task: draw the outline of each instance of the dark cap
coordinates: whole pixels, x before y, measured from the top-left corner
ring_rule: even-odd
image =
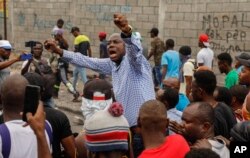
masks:
[[[154,33],[152,34],[158,35],[159,31],[157,28],[152,28],[150,32],[148,33]]]
[[[80,29],[77,27],[72,27],[71,29],[71,33],[75,32],[73,31],[78,31],[79,33]]]
[[[241,64],[245,66],[250,67],[250,53],[241,53],[241,54],[235,57]]]

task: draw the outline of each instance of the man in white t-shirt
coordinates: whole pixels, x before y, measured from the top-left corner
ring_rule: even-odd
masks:
[[[197,64],[198,68],[200,66],[206,66],[212,69],[213,64],[214,52],[209,48],[210,44],[209,43],[209,39],[208,35],[204,34],[201,34],[199,37],[199,42],[198,44],[201,49],[200,50],[197,55],[197,60],[198,66]]]
[[[25,94],[25,89],[29,82],[22,76],[17,74],[15,74],[6,78],[2,85],[1,90],[1,95],[3,106],[3,111],[4,124],[7,130],[0,134],[0,158],[7,156],[5,150],[9,150],[7,157],[38,158],[37,147],[37,142],[36,137],[33,131],[30,126],[22,127],[26,123],[22,120],[22,116],[20,114],[23,110]],[[49,138],[46,132],[46,138],[49,147]],[[6,135],[9,135],[10,137],[7,141],[6,139]],[[3,129],[1,126],[1,130]]]
[[[191,91],[191,85],[194,72],[195,68],[195,59],[191,59],[191,55],[192,51],[190,46],[183,46],[179,49],[179,53],[181,61],[180,76],[179,74],[180,78],[179,79],[181,84],[180,87],[180,93],[186,94],[187,98],[188,97]]]

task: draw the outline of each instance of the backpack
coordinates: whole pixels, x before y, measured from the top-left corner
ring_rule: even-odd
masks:
[[[9,129],[7,127],[5,123],[4,123],[0,125],[0,134],[2,141],[2,152],[3,158],[9,158],[11,147],[11,141]],[[47,133],[49,138],[50,143],[51,145],[53,140],[52,133],[52,129],[49,124],[48,121],[45,121],[45,129]]]

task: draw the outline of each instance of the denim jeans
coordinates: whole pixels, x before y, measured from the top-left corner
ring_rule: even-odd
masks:
[[[153,69],[153,76],[155,88],[156,87],[161,85],[162,76],[161,71],[161,66],[154,66]]]
[[[87,83],[87,78],[85,68],[81,67],[75,66],[75,68],[73,72],[73,86],[75,90],[76,88],[76,86],[78,78],[78,74],[80,74],[82,82],[83,82],[83,85],[86,81]]]
[[[70,81],[68,80],[67,75],[68,64],[59,59],[58,62],[58,68],[56,74],[56,82],[53,89],[53,95],[54,97],[58,97],[59,90],[61,82],[66,86],[70,93],[75,94],[73,95],[77,95],[78,92],[74,89]]]

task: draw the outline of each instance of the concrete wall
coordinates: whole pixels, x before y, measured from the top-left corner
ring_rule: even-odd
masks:
[[[210,35],[212,48],[217,54],[226,51],[233,54],[242,51],[248,51],[250,48],[249,42],[250,38],[250,0],[11,0],[8,4],[9,13],[8,18],[8,37],[17,49],[24,49],[24,42],[30,40],[38,40],[43,41],[50,37],[50,32],[58,18],[63,18],[65,21],[65,35],[72,48],[73,36],[68,32],[72,26],[79,26],[82,33],[90,37],[92,49],[96,52],[95,56],[98,56],[98,46],[99,42],[97,36],[99,31],[106,31],[109,35],[114,32],[118,31],[113,22],[113,13],[120,12],[127,15],[128,19],[135,30],[139,31],[142,35],[146,44],[150,43],[148,31],[154,26],[160,28],[160,36],[165,40],[172,37],[176,42],[177,51],[181,45],[190,45],[193,49],[193,55],[195,55],[199,49],[197,46],[197,39],[199,34],[205,32]],[[3,22],[1,18],[0,23],[1,34],[3,31]]]
[[[211,43],[211,47],[214,51],[216,56],[222,52],[227,52],[234,56],[242,52],[250,52],[250,44],[249,46],[250,38],[250,0],[160,0],[160,15],[162,22],[160,27],[163,34],[164,39],[171,38],[175,40],[177,45],[176,49],[183,45],[191,45],[193,52],[193,56],[195,56],[199,50],[198,46],[198,37],[200,33],[207,33],[210,37]],[[220,75],[218,71],[216,57],[215,59],[214,66],[214,70],[219,80],[219,84],[222,84],[224,76]]]
[[[195,53],[198,51],[197,44],[197,38],[200,33],[206,33],[210,36],[211,40],[211,44],[212,48],[217,54],[221,52],[226,52],[233,53],[241,51],[249,51],[250,47],[248,44],[250,40],[250,8],[250,0],[163,0],[159,2],[166,7],[161,11],[164,17],[164,25],[163,29],[165,38],[174,38],[178,46],[184,45],[186,44],[192,46]]]
[[[74,37],[70,33],[71,26],[78,26],[82,33],[90,37],[91,41],[91,45],[95,56],[98,56],[98,44],[99,46],[98,33],[101,31],[106,31],[108,35],[119,31],[113,23],[113,14],[117,12],[125,14],[133,27],[140,32],[145,40],[144,41],[148,43],[150,39],[148,32],[153,26],[158,27],[158,12],[159,0],[13,0],[9,1],[8,8],[10,10],[10,14],[8,18],[8,38],[17,49],[24,49],[24,42],[30,40],[36,40],[43,41],[48,38],[50,38],[51,31],[55,24],[58,18],[62,18],[66,21],[64,26],[66,39],[71,43],[70,49],[74,48],[72,45]],[[0,21],[1,34],[3,32],[2,29],[3,22]]]

